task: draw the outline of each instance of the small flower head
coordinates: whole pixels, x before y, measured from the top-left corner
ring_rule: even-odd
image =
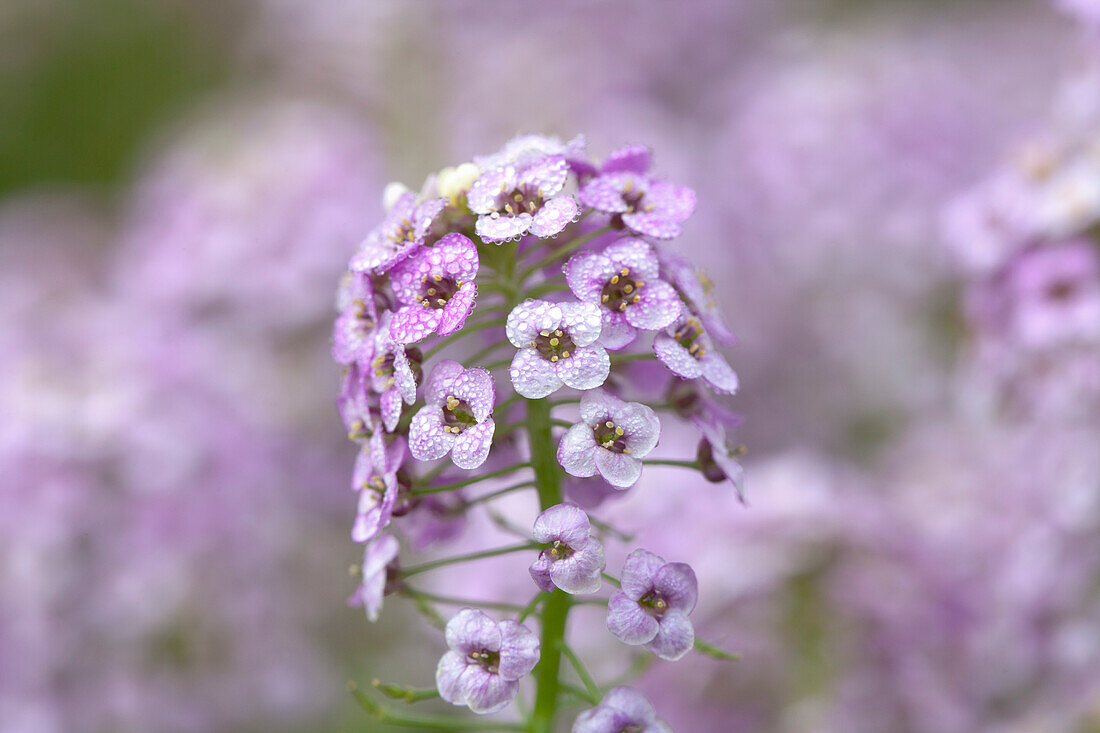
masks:
[[[719,392],[734,393],[738,386],[738,377],[723,356],[716,350],[699,317],[684,308],[679,318],[663,333],[657,335],[654,340],[654,351],[659,361],[680,377],[687,379],[701,378]]]
[[[681,224],[693,213],[696,202],[695,193],[689,188],[651,179],[646,173],[650,163],[649,150],[637,146],[631,146],[612,154],[598,175],[587,181],[580,189],[579,196],[582,204],[612,215],[614,223],[640,234],[662,239],[674,238],[681,233]]]
[[[509,163],[486,171],[468,190],[467,199],[470,209],[479,215],[475,227],[477,234],[486,242],[502,242],[529,233],[542,238],[558,235],[576,216],[579,208],[572,195],[560,193],[568,180],[569,165],[562,155],[550,155],[533,160],[525,164]]]
[[[589,478],[598,472],[609,484],[619,488],[628,488],[638,481],[642,468],[642,459],[651,452],[658,442],[660,431],[660,422],[652,409],[640,403],[627,403],[601,390],[591,390],[583,394],[580,403],[581,422],[572,426],[562,438],[557,455],[559,462],[570,475]]]
[[[647,699],[633,687],[621,686],[612,689],[604,696],[599,705],[580,714],[573,724],[572,733],[622,733],[626,731],[633,733],[672,733],[672,728],[656,717],[655,710]]]
[[[495,398],[495,391],[490,372],[480,368],[465,369],[461,364],[452,360],[443,360],[435,366],[425,385],[424,394],[426,403],[412,419],[409,436],[409,449],[414,458],[425,461],[439,459],[450,453],[455,466],[465,469],[478,468],[487,458],[495,429],[495,423],[491,416]]]
[[[390,534],[384,533],[377,536],[365,546],[362,565],[359,569],[361,580],[360,584],[348,601],[349,606],[364,608],[368,619],[372,622],[377,620],[381,612],[384,595],[391,591],[398,576],[397,562],[399,547],[397,540]]]
[[[442,698],[455,705],[466,705],[475,713],[486,714],[499,711],[514,699],[518,690],[518,680],[530,673],[539,659],[539,642],[536,636],[524,626],[512,620],[497,623],[481,611],[467,608],[460,611],[447,624],[445,634],[449,649],[440,660],[436,672],[436,684]]]
[[[397,194],[383,222],[370,232],[351,261],[350,268],[357,272],[385,273],[422,246],[435,220],[443,210],[445,203],[442,199],[434,199],[417,204],[415,193],[406,190]]]
[[[601,309],[602,325],[600,343],[608,349],[620,349],[630,344],[635,338],[638,329],[659,330],[670,326],[680,314],[681,303],[673,287],[659,278],[659,265],[656,255],[648,243],[636,238],[620,239],[600,253],[579,253],[570,259],[564,269],[569,288],[580,301],[597,304]]]
[[[565,504],[558,504],[542,512],[535,520],[533,534],[535,541],[546,546],[529,569],[532,578],[540,589],[551,593],[555,587],[572,594],[596,593],[601,586],[601,574],[606,565],[603,547],[599,540],[590,535],[591,526],[587,514],[577,507]]]
[[[447,335],[461,329],[474,306],[477,290],[474,280],[478,273],[479,261],[475,245],[463,235],[451,232],[430,248],[422,248],[417,254],[393,268],[391,280],[395,295],[401,306],[392,318],[390,334],[397,343],[406,344],[415,343],[434,333]]]
[[[684,656],[694,645],[694,630],[688,616],[694,608],[697,600],[697,581],[693,569],[685,563],[668,563],[654,553],[639,549],[630,554],[624,566],[621,579],[622,589],[614,594],[609,601],[607,623],[609,631],[622,642],[631,645],[642,645],[662,659],[674,661]]]
[[[361,447],[353,473],[353,486],[359,493],[357,513],[352,531],[352,539],[357,542],[367,542],[388,526],[396,508],[402,488],[407,490],[408,485],[399,474],[406,454],[406,441],[399,436],[387,447],[383,430],[375,430],[370,439],[369,445]]]
[[[565,385],[578,390],[592,389],[603,384],[609,374],[610,360],[605,349],[596,343],[601,331],[601,315],[597,306],[591,303],[556,303],[529,299],[514,308],[507,318],[506,332],[509,341],[519,349],[511,364],[510,375],[516,392],[529,399],[542,399]]]

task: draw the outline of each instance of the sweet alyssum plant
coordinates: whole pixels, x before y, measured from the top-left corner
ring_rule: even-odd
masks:
[[[669,730],[640,692],[625,686],[602,691],[565,639],[569,608],[580,603],[607,603],[607,629],[615,638],[672,662],[694,647],[719,658],[732,657],[695,637],[690,616],[697,599],[697,580],[691,567],[636,548],[616,579],[605,572],[605,526],[562,497],[566,484],[591,499],[634,486],[648,463],[695,469],[713,482],[730,481],[740,494],[742,472],[728,438],[738,419],[711,395],[736,391],[738,378],[714,344],[733,341],[713,301],[713,285],[670,245],[697,202],[693,190],[652,177],[649,150],[636,146],[619,149],[598,165],[586,155],[582,137],[566,143],[538,135],[514,139],[498,152],[431,176],[418,194],[393,183],[386,191],[387,215],[355,252],[339,290],[333,354],[345,368],[339,404],[350,438],[361,446],[352,477],[359,504],[351,535],[364,546],[361,582],[352,599],[375,621],[387,594],[405,595],[445,632],[446,649],[436,668],[434,690],[377,684],[380,692],[409,703],[437,696],[480,714],[496,713],[513,703],[521,684],[533,677],[534,706],[516,715],[522,722],[419,715],[385,706],[353,686],[353,693],[367,710],[389,722],[440,729],[553,731],[559,712],[586,706],[571,728],[580,733]],[[463,515],[519,490],[536,493],[539,510],[521,543],[410,565],[405,554],[453,537]],[[509,553],[528,555],[533,597],[528,603],[481,603],[431,594],[415,586],[414,577],[428,570],[466,568],[476,559]],[[695,424],[702,436],[695,457],[654,460],[663,414]],[[630,381],[623,374],[649,358],[661,364]],[[659,404],[631,401],[635,393],[660,394],[665,383]],[[565,680],[563,657],[573,669],[579,685]],[[605,581],[616,587],[607,600],[597,600]],[[437,609],[461,607],[448,621]]]

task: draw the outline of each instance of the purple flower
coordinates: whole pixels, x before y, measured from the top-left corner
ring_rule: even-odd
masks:
[[[487,171],[467,191],[467,199],[470,209],[479,216],[475,226],[477,234],[486,242],[500,242],[519,237],[527,233],[543,238],[557,235],[577,216],[578,207],[573,195],[560,194],[568,179],[570,165],[562,155],[548,155],[526,163],[506,164]]]
[[[358,442],[368,439],[377,428],[378,422],[373,413],[366,392],[365,376],[356,362],[345,369],[341,388],[337,400],[338,409],[348,433],[349,440]]]
[[[499,711],[515,698],[518,690],[518,680],[530,673],[539,659],[539,642],[536,636],[524,626],[512,620],[506,620],[498,623],[479,610],[467,608],[462,610],[449,621],[444,632],[449,650],[441,658],[436,671],[436,684],[442,698],[455,705],[466,705],[475,713],[486,714]]]
[[[424,394],[426,403],[411,420],[409,438],[409,449],[414,458],[426,461],[439,459],[450,453],[455,466],[465,469],[477,468],[487,459],[495,428],[495,421],[490,417],[496,397],[493,382],[489,371],[479,368],[466,369],[455,360],[443,360],[434,367],[425,385]]]
[[[639,548],[628,556],[621,577],[621,590],[612,595],[609,601],[607,623],[609,631],[622,642],[631,645],[642,645],[662,659],[674,661],[684,656],[694,645],[694,631],[688,616],[694,608],[697,600],[697,581],[693,569],[685,563],[666,563],[662,557]]]
[[[557,137],[534,134],[518,135],[506,142],[500,150],[487,156],[476,156],[473,161],[482,171],[495,169],[508,165],[525,166],[548,156],[560,156],[565,158],[572,168],[588,170],[592,168],[585,151],[587,140],[582,134],[564,143]]]
[[[333,357],[338,363],[347,365],[357,361],[366,361],[369,357],[371,335],[378,322],[378,315],[370,275],[365,273],[353,273],[349,272],[341,283],[337,299],[340,312],[334,324],[333,345]]]
[[[417,342],[434,332],[440,335],[448,335],[460,329],[473,308],[477,293],[477,287],[474,281],[479,269],[479,261],[475,245],[463,235],[451,232],[432,247],[422,249],[417,254],[394,267],[391,273],[391,282],[397,299],[401,306],[392,319],[390,334],[397,343],[407,344]]]
[[[651,179],[645,173],[651,162],[648,150],[639,146],[632,146],[613,153],[603,165],[599,174],[585,183],[578,192],[582,204],[613,215],[613,223],[622,225],[637,233],[668,240],[681,234],[680,224],[693,213],[696,202],[695,193],[689,188]]]
[[[561,439],[557,455],[559,462],[570,476],[589,477],[598,473],[610,484],[619,488],[629,488],[639,479],[642,468],[642,460],[656,446],[660,433],[660,422],[652,409],[640,403],[627,403],[598,389],[585,392],[580,399],[581,422],[572,426]]]
[[[398,475],[406,454],[406,440],[399,436],[387,447],[385,441],[385,432],[375,429],[367,446],[363,446],[358,454],[353,472],[353,487],[359,491],[358,508],[352,531],[352,540],[360,543],[369,541],[390,523],[402,487]]]
[[[420,248],[431,229],[433,223],[446,206],[442,199],[434,199],[417,204],[415,193],[408,191],[398,197],[381,224],[369,233],[350,263],[350,269],[357,272],[384,273]]]
[[[417,378],[420,368],[421,353],[414,347],[407,348],[391,339],[391,324],[394,316],[386,310],[380,317],[378,326],[373,335],[368,371],[371,389],[379,395],[379,405],[382,419],[387,431],[393,431],[399,422],[402,410],[402,402],[412,404],[416,398]]]
[[[384,595],[391,591],[397,576],[397,560],[399,549],[398,541],[390,534],[380,534],[365,546],[362,566],[360,570],[361,578],[360,584],[348,600],[348,605],[355,607],[362,606],[365,610],[368,619],[372,622],[378,620],[382,607]]]
[[[717,483],[727,480],[733,485],[741,502],[745,504],[744,491],[744,469],[736,458],[743,451],[740,446],[730,447],[725,423],[715,415],[692,415],[691,420],[699,428],[703,435],[697,451],[697,460],[704,475],[710,482]]]
[[[600,339],[601,345],[613,350],[625,347],[635,339],[637,329],[660,330],[670,326],[680,313],[681,303],[673,287],[658,278],[659,266],[656,254],[645,241],[634,238],[624,238],[607,247],[602,253],[582,253],[574,255],[565,266],[564,270],[569,288],[579,300],[601,305],[603,323]]]
[[[657,718],[654,708],[641,693],[632,687],[620,686],[612,689],[604,696],[599,705],[580,714],[576,719],[572,728],[572,733],[622,733],[627,730],[633,733],[672,733],[672,729],[664,722]]]
[[[509,373],[516,392],[527,399],[542,399],[565,385],[578,390],[592,389],[603,384],[610,371],[610,359],[605,349],[596,342],[601,332],[601,312],[593,303],[556,303],[529,299],[513,308],[507,319],[506,333],[510,342],[519,349],[512,361]]]
[[[725,321],[715,295],[715,285],[705,273],[680,254],[662,251],[658,254],[662,274],[673,286],[683,300],[701,319],[708,333],[721,344],[732,344],[736,339]]]
[[[666,331],[655,337],[653,347],[659,361],[680,377],[687,379],[702,378],[719,392],[734,393],[738,387],[738,377],[725,359],[715,348],[704,328],[701,319],[685,307],[680,316]]]
[[[533,537],[536,542],[546,545],[529,569],[532,578],[540,589],[550,593],[557,587],[569,594],[584,594],[598,592],[601,584],[601,574],[606,565],[603,547],[599,540],[590,535],[590,522],[585,512],[573,505],[559,504],[545,510],[536,518],[533,529]]]

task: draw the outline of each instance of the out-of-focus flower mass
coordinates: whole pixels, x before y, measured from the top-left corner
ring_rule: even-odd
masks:
[[[559,3],[551,5],[273,0],[93,0],[80,4],[15,0],[0,16],[0,314],[0,731],[16,733],[390,730],[387,722],[506,730],[993,733],[1100,730],[1100,3],[1089,0]]]

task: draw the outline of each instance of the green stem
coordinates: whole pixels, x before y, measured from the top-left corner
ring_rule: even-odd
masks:
[[[526,463],[519,463],[492,472],[469,479],[441,485],[416,488],[411,491],[411,496],[417,496],[450,491],[458,489],[480,482],[508,474],[530,466]]]
[[[590,241],[611,231],[611,226],[606,226],[578,237],[567,244],[552,251],[537,262],[521,271],[518,280],[522,284],[532,275],[551,263],[568,255]]]
[[[475,600],[442,595],[427,592],[406,586],[401,591],[403,595],[445,605],[458,606],[481,607],[512,613],[520,612],[524,609],[517,605],[502,602]]]
[[[621,354],[611,355],[611,362],[612,366],[628,362],[650,360],[656,359],[655,353],[649,352],[639,352],[641,353]]]
[[[537,691],[530,724],[530,733],[552,733],[560,685],[561,643],[565,637],[566,622],[571,598],[558,588],[544,602],[541,617],[541,657],[535,672]],[[527,425],[531,454],[531,464],[535,471],[540,504],[543,510],[562,502],[561,475],[556,456],[556,448],[551,435],[550,407],[545,400],[527,401]]]
[[[354,682],[349,682],[347,688],[361,707],[378,720],[396,726],[423,728],[435,730],[496,731],[524,731],[523,727],[517,724],[499,723],[482,719],[469,719],[415,714],[395,711],[379,703],[360,691]]]
[[[402,571],[402,576],[407,577],[445,566],[489,557],[542,548],[538,544],[531,542],[525,542],[507,546],[449,557],[412,566]]]
[[[573,649],[567,644],[563,640],[559,646],[573,667],[588,693],[589,696],[595,700],[597,704],[601,698],[600,690],[591,676]]]
[[[644,459],[644,465],[665,466],[672,466],[692,469],[696,470],[700,469],[698,462],[694,461],[667,459]]]
[[[425,360],[432,357],[444,348],[460,339],[487,329],[497,327],[502,327],[506,324],[504,319],[498,318],[491,320],[474,324],[468,324],[458,332],[440,340],[422,355]]]

